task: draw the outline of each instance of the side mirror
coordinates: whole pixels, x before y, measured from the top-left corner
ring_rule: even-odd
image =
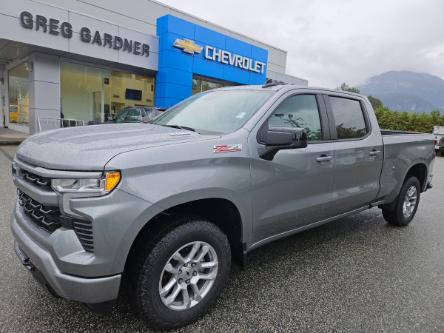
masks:
[[[260,157],[266,160],[272,160],[278,151],[284,149],[294,149],[303,148],[307,147],[307,142],[308,140],[306,131],[304,128],[282,127],[270,128],[265,128],[261,130],[258,136],[258,142],[265,146],[259,153]]]

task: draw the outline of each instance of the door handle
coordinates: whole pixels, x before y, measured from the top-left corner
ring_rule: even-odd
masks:
[[[328,162],[332,160],[333,157],[329,155],[322,155],[318,157],[317,156],[316,161],[320,163],[324,162]]]
[[[375,149],[371,151],[370,150],[369,156],[376,156],[380,154],[382,152],[380,151]]]

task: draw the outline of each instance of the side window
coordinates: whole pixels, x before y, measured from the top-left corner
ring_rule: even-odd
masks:
[[[282,102],[272,114],[268,121],[268,127],[297,127],[306,129],[309,141],[319,141],[322,137],[320,116],[315,95],[296,95],[288,98]]]
[[[329,98],[332,111],[334,117],[337,134],[338,139],[342,139],[359,138],[364,137],[367,133],[367,129],[362,108],[359,101],[345,98],[329,96]]]
[[[139,120],[140,114],[140,110],[134,108],[129,110],[125,119],[127,121],[135,121]]]

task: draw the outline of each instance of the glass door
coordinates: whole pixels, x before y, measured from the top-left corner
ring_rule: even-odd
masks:
[[[154,78],[148,76],[96,67],[77,63],[65,62],[61,62],[61,108],[65,119],[78,120],[83,120],[86,124],[89,122],[99,123],[112,121],[119,112],[126,107],[139,106],[153,106],[154,102]]]
[[[81,64],[66,62],[61,62],[61,111],[64,119],[71,124],[75,123],[79,121],[84,121],[86,125],[90,122],[99,123],[104,120],[104,98],[106,86],[103,79],[109,76],[109,71],[91,66],[86,66]]]
[[[29,124],[29,108],[30,76],[29,70],[25,63],[23,63],[9,70],[8,75],[8,97],[9,102],[8,109],[9,124],[14,124],[28,126]]]

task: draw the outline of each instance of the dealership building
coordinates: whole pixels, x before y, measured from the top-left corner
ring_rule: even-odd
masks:
[[[306,80],[286,74],[286,51],[280,49],[151,0],[0,0],[0,125],[31,134],[51,127],[69,124],[76,125],[110,120],[122,109],[129,106],[152,106],[166,108],[196,93],[210,89],[229,85],[262,84],[268,79],[307,86]]]

